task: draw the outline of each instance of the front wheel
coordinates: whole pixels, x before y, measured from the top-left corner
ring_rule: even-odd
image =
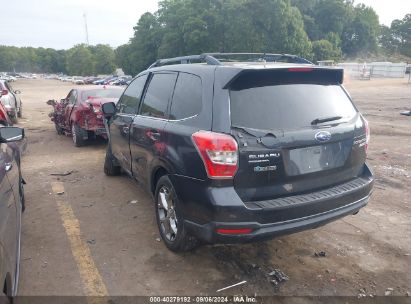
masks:
[[[157,223],[161,237],[169,250],[176,252],[180,252],[189,251],[196,247],[198,243],[197,239],[187,233],[184,224],[184,219],[179,208],[179,203],[173,186],[168,176],[162,176],[157,183],[155,194],[155,207]]]
[[[116,161],[111,151],[110,142],[107,147],[105,160],[104,167],[104,173],[108,176],[115,176],[120,174],[121,172],[121,167],[116,164]]]

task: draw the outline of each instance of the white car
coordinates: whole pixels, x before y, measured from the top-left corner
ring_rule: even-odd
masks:
[[[0,87],[1,95],[0,100],[7,112],[9,116],[13,122],[17,122],[17,118],[21,118],[22,116],[22,103],[20,97],[18,96],[21,92],[18,90],[14,90],[9,82],[5,80],[0,80]]]
[[[84,77],[73,77],[73,81],[72,81],[74,84],[81,85],[85,84],[84,79]]]

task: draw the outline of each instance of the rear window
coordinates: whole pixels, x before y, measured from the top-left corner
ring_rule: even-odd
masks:
[[[93,90],[89,90],[82,92],[81,98],[82,96],[82,101],[85,101],[91,97],[94,98],[120,98],[121,94],[122,94],[123,90],[119,89],[91,89]]]
[[[178,77],[171,106],[170,119],[174,120],[178,120],[187,118],[192,117],[200,113],[202,106],[202,86],[201,79],[197,76],[190,74],[180,73]]]
[[[281,129],[283,130],[296,129],[310,126],[314,119],[339,116],[343,117],[340,121],[348,120],[356,115],[356,111],[350,100],[342,88],[337,84],[303,83],[298,82],[293,84],[288,81],[285,83],[270,83],[266,81],[258,85],[253,78],[251,87],[250,84],[233,86],[230,91],[231,122],[233,126],[267,130]]]

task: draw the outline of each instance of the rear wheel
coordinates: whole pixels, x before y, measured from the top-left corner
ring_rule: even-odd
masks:
[[[179,203],[173,186],[168,176],[162,176],[157,183],[155,194],[155,209],[157,222],[160,234],[167,248],[175,252],[182,252],[191,250],[196,247],[198,243],[197,239],[187,233],[184,224],[184,219],[179,208]]]
[[[110,144],[108,144],[107,147],[105,160],[104,167],[104,173],[108,176],[115,176],[120,174],[121,172],[121,167],[117,165],[115,158],[112,154]]]
[[[87,135],[87,131],[83,129],[75,123],[73,123],[72,126],[72,138],[74,143],[76,147],[80,147],[85,145],[88,137]]]

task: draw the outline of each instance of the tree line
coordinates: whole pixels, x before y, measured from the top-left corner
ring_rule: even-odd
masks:
[[[141,16],[134,28],[134,35],[129,42],[113,50],[107,45],[88,46],[78,45],[69,50],[57,51],[52,49],[0,47],[0,71],[13,68],[26,71],[61,72],[79,75],[110,74],[117,66],[122,68],[126,74],[134,75],[146,68],[157,59],[208,52],[264,52],[297,54],[313,61],[329,59],[337,61],[348,58],[365,58],[377,55],[387,56],[400,55],[411,57],[411,14],[406,15],[402,20],[393,20],[391,27],[380,25],[378,16],[372,8],[361,4],[355,4],[353,0],[162,0],[156,13],[146,13]]]
[[[50,48],[17,47],[11,46],[0,46],[0,71],[17,72],[48,73],[61,73],[80,76],[84,76],[102,74],[112,74],[116,67],[116,60],[114,50],[110,46],[101,44],[94,46],[88,46],[84,44],[79,44],[67,50],[57,50]]]
[[[164,0],[159,3],[159,9],[153,14],[149,13],[143,14],[134,29],[134,35],[127,44],[121,46],[116,49],[117,62],[128,73],[134,74],[142,70],[158,58],[164,58],[187,54],[196,54],[204,52],[265,52],[297,54],[313,61],[329,59],[338,61],[344,58],[366,57],[372,54],[381,54],[398,52],[408,56],[411,49],[411,26],[405,24],[407,19],[394,21],[392,27],[381,27],[378,16],[372,8],[361,4],[355,4],[353,0]]]

